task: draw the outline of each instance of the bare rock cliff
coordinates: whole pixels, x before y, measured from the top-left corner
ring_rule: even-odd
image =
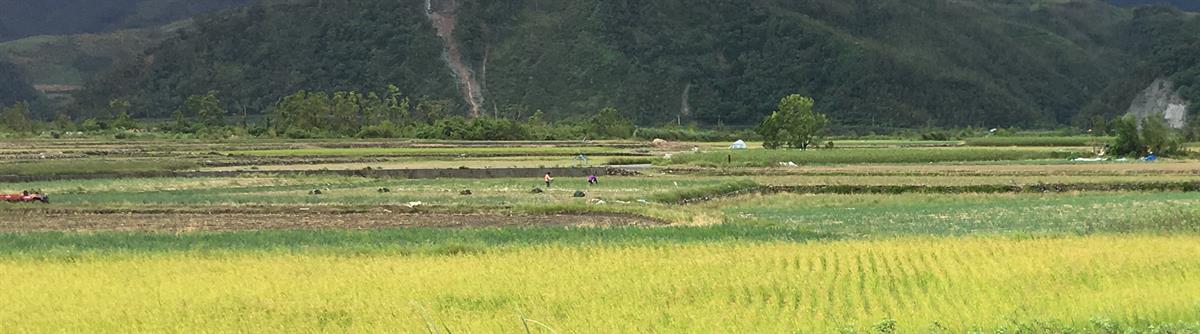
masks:
[[[1171,127],[1179,129],[1185,127],[1187,123],[1187,110],[1190,103],[1180,96],[1172,81],[1161,78],[1156,80],[1133,100],[1128,112],[1141,119],[1157,115],[1162,115]]]

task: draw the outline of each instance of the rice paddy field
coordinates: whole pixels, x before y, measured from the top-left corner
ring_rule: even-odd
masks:
[[[32,190],[50,195],[51,203],[0,203],[0,332],[27,333],[223,332],[442,333],[685,333],[708,332],[795,333],[1200,333],[1200,162],[1185,156],[1157,161],[1073,161],[1092,156],[1085,137],[944,142],[889,140],[842,141],[829,151],[728,151],[722,143],[557,142],[275,141],[175,141],[34,140],[0,143],[0,194]],[[454,170],[471,178],[405,178],[362,174],[366,170]],[[544,167],[602,171],[599,184],[588,185],[582,175],[558,175],[550,188],[541,181]],[[606,167],[608,161],[640,163]]]

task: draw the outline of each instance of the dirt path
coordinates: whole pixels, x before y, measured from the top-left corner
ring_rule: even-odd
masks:
[[[0,222],[0,233],[10,232],[95,231],[151,231],[176,232],[277,230],[286,229],[340,229],[359,230],[393,228],[471,228],[560,226],[565,227],[638,226],[660,226],[662,222],[640,216],[617,214],[551,215],[454,214],[430,213],[409,214],[375,213],[220,213],[212,214],[190,213],[53,213],[47,214],[30,212],[13,215]]]

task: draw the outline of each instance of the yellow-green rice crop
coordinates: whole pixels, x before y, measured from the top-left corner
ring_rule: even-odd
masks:
[[[241,252],[225,254],[173,252],[107,254],[57,260],[14,257],[0,260],[0,327],[9,332],[429,332],[432,325],[442,333],[524,333],[523,317],[532,319],[530,332],[547,332],[538,322],[563,333],[674,333],[713,332],[731,333],[832,332],[849,328],[864,333],[885,319],[894,319],[899,333],[927,332],[939,328],[949,332],[1024,327],[1096,331],[1096,323],[1142,327],[1200,319],[1200,236],[1128,236],[1030,239],[986,238],[906,238],[889,240],[812,243],[719,243],[630,246],[535,246],[460,255],[335,255],[300,252]]]

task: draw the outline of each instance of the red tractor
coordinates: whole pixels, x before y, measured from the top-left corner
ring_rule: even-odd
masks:
[[[31,193],[26,191],[19,194],[0,194],[0,201],[19,203],[40,202],[45,203],[49,203],[49,199],[48,196],[40,193]]]

